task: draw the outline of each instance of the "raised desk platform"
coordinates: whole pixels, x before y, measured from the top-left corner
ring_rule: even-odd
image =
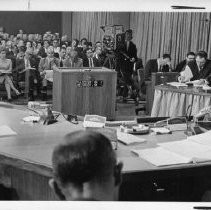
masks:
[[[38,124],[31,125],[22,123],[21,119],[29,114],[28,111],[12,106],[6,107],[0,104],[0,125],[8,125],[19,134],[18,135],[4,138],[0,138],[0,182],[7,186],[15,189],[20,200],[55,200],[56,198],[48,185],[48,181],[52,174],[51,157],[54,146],[58,144],[66,133],[76,130],[83,129],[81,124],[77,125],[72,124],[60,118],[58,123],[46,126]],[[161,135],[156,136],[146,135],[141,137],[147,139],[147,142],[134,146],[126,146],[120,143],[118,145],[117,155],[119,160],[123,161],[124,165],[123,170],[123,183],[120,192],[120,200],[175,200],[177,201],[198,199],[199,190],[198,185],[198,180],[207,176],[210,177],[211,173],[211,162],[200,164],[189,164],[164,167],[156,167],[130,152],[131,148],[139,148],[154,147],[159,142],[172,141],[186,138],[183,132],[176,132],[171,135]],[[186,183],[187,178],[190,183],[190,187],[186,188],[181,181]],[[164,187],[164,193],[157,188]],[[192,194],[185,192],[190,190]],[[154,186],[155,182],[157,187]],[[169,192],[173,189],[172,193]]]
[[[160,85],[155,87],[154,101],[153,104],[151,115],[153,117],[170,117],[185,116],[186,114],[187,109],[189,105],[192,105],[192,115],[196,114],[203,108],[211,105],[211,93],[209,92],[205,92],[202,88],[190,87],[175,87],[168,85]]]

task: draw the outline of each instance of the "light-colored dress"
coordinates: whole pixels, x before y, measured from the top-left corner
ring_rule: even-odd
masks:
[[[0,84],[2,84],[5,80],[5,78],[9,76],[12,72],[12,63],[11,59],[6,59],[4,60],[0,59]],[[1,70],[4,72],[6,73],[1,73]]]

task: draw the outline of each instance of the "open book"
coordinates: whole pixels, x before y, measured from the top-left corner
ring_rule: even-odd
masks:
[[[132,152],[136,153],[136,154],[154,165],[159,166],[163,166],[180,164],[191,163],[197,163],[211,161],[211,145],[209,146],[200,144],[196,142],[188,140],[180,140],[182,141],[177,141],[165,143],[161,143],[157,145],[159,146],[155,148],[144,149],[140,150],[132,150]]]

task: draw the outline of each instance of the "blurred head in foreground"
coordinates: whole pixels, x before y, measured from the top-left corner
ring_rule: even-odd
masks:
[[[49,182],[50,185],[61,200],[102,200],[107,201],[118,200],[118,193],[121,180],[122,163],[117,163],[116,156],[109,139],[100,133],[88,131],[77,131],[66,135],[61,144],[55,147],[52,158],[53,168],[53,178]]]

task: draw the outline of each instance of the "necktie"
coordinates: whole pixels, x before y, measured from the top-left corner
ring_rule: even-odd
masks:
[[[29,68],[29,60],[27,58],[26,63],[26,68]]]
[[[129,41],[127,41],[127,52],[129,48]]]
[[[93,67],[92,64],[92,60],[93,59],[89,58],[89,66],[90,68]]]

